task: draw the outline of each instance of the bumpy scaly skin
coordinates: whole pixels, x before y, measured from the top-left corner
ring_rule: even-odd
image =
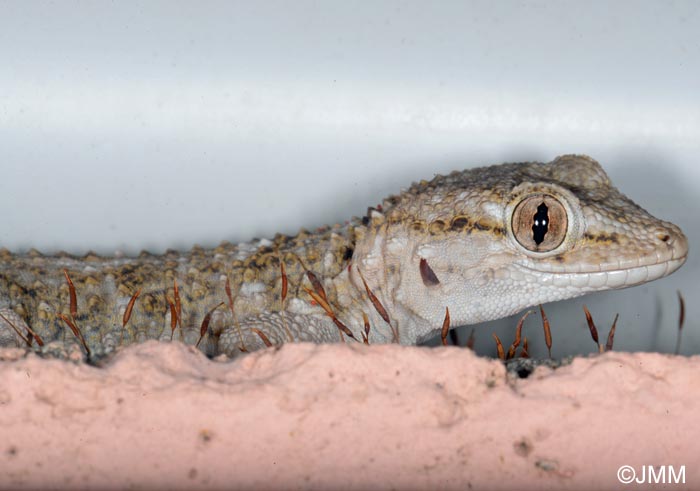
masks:
[[[57,314],[70,315],[70,290],[63,271],[67,271],[75,287],[79,307],[75,319],[94,357],[110,352],[117,346],[150,339],[171,339],[171,310],[166,298],[173,300],[176,279],[182,306],[181,327],[175,330],[175,338],[195,345],[205,314],[221,302],[227,303],[214,311],[200,348],[210,355],[235,355],[265,346],[264,336],[274,345],[289,341],[361,341],[365,314],[370,324],[369,342],[417,343],[438,332],[448,306],[453,327],[503,317],[539,303],[575,297],[589,292],[635,285],[670,274],[685,262],[688,241],[677,226],[654,218],[615,189],[598,163],[585,156],[563,156],[550,163],[505,164],[463,171],[417,183],[349,224],[239,245],[223,244],[212,251],[196,248],[185,254],[169,252],[160,257],[144,253],[137,258],[74,257],[69,255],[45,256],[35,252],[19,255],[0,250],[0,345],[27,345],[14,328],[27,335],[27,325],[43,339],[49,350],[77,340]],[[549,252],[534,252],[521,245],[514,235],[513,214],[519,202],[534,194],[551,196],[562,204],[568,220],[559,246]],[[340,335],[335,323],[306,290],[318,292],[307,272],[311,272],[321,281],[328,305],[337,319],[353,332],[355,340]],[[123,315],[133,294],[141,289],[126,329],[122,328]],[[284,262],[288,284],[287,298],[282,302],[283,278],[279,262]],[[228,278],[234,302],[234,313],[229,310],[225,285]],[[378,302],[386,310],[390,325],[379,312]],[[370,300],[362,278],[378,300]],[[426,278],[426,264],[433,276]]]
[[[34,251],[19,256],[0,250],[0,315],[0,343],[7,345],[26,345],[7,321],[24,331],[27,324],[47,343],[54,340],[77,343],[76,339],[58,313],[70,318],[70,288],[64,274],[66,270],[76,290],[78,313],[74,321],[85,337],[93,357],[112,351],[116,346],[151,339],[179,339],[194,345],[200,336],[200,326],[208,311],[225,301],[211,316],[208,332],[200,347],[212,356],[221,352],[233,355],[241,352],[239,346],[251,351],[265,345],[252,328],[258,328],[275,344],[286,341],[286,328],[296,340],[338,341],[337,329],[326,329],[326,321],[310,303],[310,297],[302,288],[311,286],[305,271],[312,271],[321,279],[336,278],[352,256],[353,240],[353,225],[347,226],[321,229],[311,233],[303,231],[293,237],[279,235],[273,241],[261,240],[239,245],[225,243],[209,251],[197,247],[186,253],[170,251],[161,256],[143,253],[137,258],[106,258],[91,254],[81,257],[67,255],[44,256]],[[176,281],[181,305],[180,325],[172,332],[170,303],[176,304],[175,285]],[[125,330],[122,326],[125,312],[130,299],[140,288],[141,292],[135,303]],[[282,280],[280,261],[284,261],[288,286],[283,310],[281,298]],[[225,288],[228,279],[232,296],[235,316],[231,313]],[[336,290],[327,282],[326,294],[331,302],[335,302]],[[218,347],[221,331],[224,350]],[[243,343],[238,337],[239,332],[244,334]]]

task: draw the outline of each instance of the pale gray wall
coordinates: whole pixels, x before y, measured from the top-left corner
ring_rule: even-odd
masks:
[[[346,219],[413,180],[460,168],[509,160],[548,160],[561,153],[585,152],[599,159],[620,188],[653,213],[682,225],[693,247],[700,243],[697,158],[700,152],[700,2],[142,2],[17,2],[0,4],[0,245],[13,249],[68,250],[72,252],[179,248],[269,235]],[[684,352],[700,351],[698,311],[700,265],[692,251],[687,266],[673,276],[647,286],[589,297],[585,300],[601,323],[609,323],[615,311],[621,312],[617,346],[630,349],[671,349],[675,340],[676,288],[683,291],[689,303]],[[557,355],[590,346],[579,301],[550,306]],[[490,345],[491,326],[476,331],[481,344]],[[534,320],[527,329],[540,332]]]

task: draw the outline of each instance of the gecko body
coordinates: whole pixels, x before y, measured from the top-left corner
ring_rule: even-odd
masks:
[[[233,356],[272,344],[301,341],[326,342],[355,342],[416,344],[440,332],[448,307],[452,327],[497,319],[538,304],[607,289],[628,287],[669,275],[684,263],[688,249],[687,239],[675,224],[656,219],[618,191],[597,162],[586,156],[566,155],[547,163],[502,164],[456,172],[417,183],[348,223],[236,245],[225,243],[216,248],[123,257],[45,255],[32,251],[20,255],[0,250],[0,346],[36,346],[40,338],[45,350],[78,342],[66,318],[79,329],[92,356],[104,356],[120,346],[151,339],[179,339],[211,355]]]

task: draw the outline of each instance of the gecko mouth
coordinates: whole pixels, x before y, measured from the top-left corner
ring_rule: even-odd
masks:
[[[521,268],[540,277],[539,281],[543,284],[551,284],[564,287],[568,286],[590,290],[621,288],[637,285],[669,275],[681,267],[687,259],[688,249],[687,238],[681,232],[677,232],[671,237],[665,236],[663,240],[665,246],[650,253],[632,257],[596,262],[572,262],[538,261],[528,258],[525,262],[520,264]]]
[[[667,260],[659,263],[627,268],[595,271],[562,272],[546,271],[522,265],[520,266],[527,271],[538,275],[540,284],[551,284],[558,287],[570,287],[594,290],[624,288],[633,286],[658,279],[671,274],[679,268],[686,261],[687,255],[680,258]]]

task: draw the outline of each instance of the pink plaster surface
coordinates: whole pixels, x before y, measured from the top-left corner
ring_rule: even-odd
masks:
[[[540,368],[527,379],[507,378],[501,362],[478,358],[466,349],[297,344],[255,353],[232,362],[213,362],[183,345],[147,343],[124,350],[104,369],[45,359],[14,350],[0,352],[0,489],[54,488],[65,489],[498,489],[643,489],[647,486],[620,484],[616,476],[619,466],[686,465],[685,483],[668,489],[700,489],[700,357],[685,358],[654,354],[612,354],[576,359],[572,365],[555,370]]]

